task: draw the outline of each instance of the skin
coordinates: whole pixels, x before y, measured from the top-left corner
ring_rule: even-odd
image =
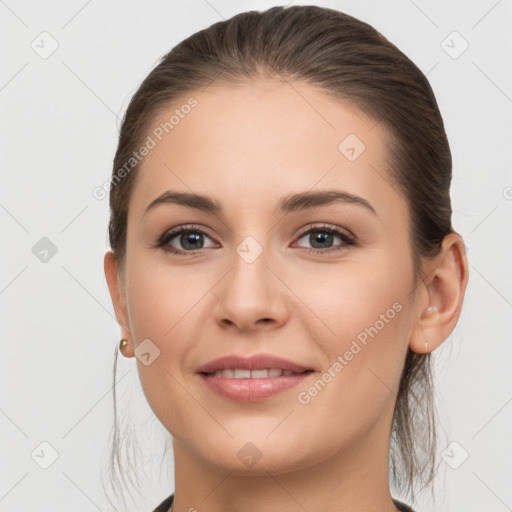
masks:
[[[112,251],[105,253],[105,273],[122,336],[130,341],[123,355],[134,358],[134,349],[146,338],[157,346],[161,354],[148,366],[136,359],[141,383],[150,407],[173,437],[175,473],[175,511],[205,510],[209,512],[290,511],[396,511],[388,486],[389,441],[396,395],[408,347],[419,354],[434,350],[449,337],[459,317],[468,276],[463,240],[455,233],[445,237],[440,255],[426,265],[426,279],[414,284],[407,204],[386,170],[386,127],[310,85],[267,79],[236,84],[217,84],[184,97],[155,120],[155,127],[192,95],[199,103],[144,159],[130,200],[125,270],[118,269]],[[197,367],[215,358],[230,354],[252,355],[266,352],[286,358],[316,370],[302,384],[273,397],[253,403],[236,402],[211,392],[196,374]],[[397,302],[403,307],[307,405],[299,402],[297,396],[319,379],[365,328],[372,326]],[[346,191],[368,200],[377,214],[354,203],[334,203],[280,215],[274,210],[280,199],[293,193],[331,189]],[[213,196],[225,209],[222,217],[174,204],[160,205],[143,214],[152,201],[168,189]],[[189,253],[178,255],[154,247],[161,236],[172,228],[189,224],[198,225],[209,234],[201,239],[204,249],[187,249],[177,236],[167,244]],[[324,222],[353,235],[357,245],[346,245],[336,234],[332,240],[313,246]],[[350,162],[337,147],[352,132],[367,146],[357,159]],[[250,265],[235,250],[250,235],[263,251]],[[256,445],[262,459],[247,468],[236,455],[248,441]],[[305,235],[311,226],[319,230]]]

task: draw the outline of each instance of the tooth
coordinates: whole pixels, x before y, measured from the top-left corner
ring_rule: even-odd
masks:
[[[251,370],[245,369],[231,369],[217,370],[212,374],[216,377],[235,378],[241,379],[252,378],[270,378],[275,377],[295,375],[295,372],[288,370],[283,370],[276,368],[270,369]]]
[[[269,376],[269,372],[267,369],[264,369],[260,370],[252,370],[251,373],[251,378],[265,378]]]

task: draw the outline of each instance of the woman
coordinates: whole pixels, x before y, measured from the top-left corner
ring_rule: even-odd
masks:
[[[435,475],[435,424],[429,355],[448,338],[459,318],[469,273],[462,239],[451,224],[451,154],[436,100],[426,77],[403,53],[367,24],[334,10],[307,5],[240,14],[192,35],[167,54],[138,88],[123,119],[111,182],[110,249],[105,256],[105,274],[122,334],[120,350],[125,357],[136,357],[141,384],[151,409],[172,436],[176,491],[159,505],[156,511],[381,511],[414,510],[391,495],[390,484],[414,501],[416,489],[432,483]]]

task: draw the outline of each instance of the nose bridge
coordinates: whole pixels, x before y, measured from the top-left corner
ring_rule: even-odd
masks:
[[[235,248],[235,253],[232,259],[233,268],[230,279],[230,287],[237,293],[238,299],[238,303],[241,307],[245,302],[246,306],[252,305],[261,308],[261,307],[268,304],[269,294],[268,270],[267,267],[270,257],[270,250],[259,242],[253,236],[249,235],[240,242]]]
[[[269,247],[265,247],[254,237],[248,234],[235,248],[230,261],[231,270],[226,276],[220,288],[216,293],[218,300],[216,307],[216,316],[218,321],[236,324],[240,328],[249,328],[254,325],[260,320],[276,320],[280,323],[285,308],[278,289],[279,283],[268,267],[273,259]]]

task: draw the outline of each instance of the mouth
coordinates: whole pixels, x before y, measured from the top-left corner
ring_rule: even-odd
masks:
[[[250,370],[242,369],[227,369],[211,373],[203,372],[198,374],[208,390],[224,398],[241,402],[255,402],[270,398],[282,393],[296,386],[315,373],[313,370],[306,370],[302,372],[294,372],[289,370],[275,369]]]
[[[240,368],[233,369],[221,369],[210,372],[198,372],[202,375],[208,377],[235,379],[263,379],[276,378],[284,376],[297,376],[313,372],[313,370],[306,370],[299,372],[292,371],[287,369],[275,368],[252,370]]]
[[[207,390],[227,399],[243,402],[254,402],[268,399],[293,388],[316,372],[312,368],[269,354],[258,354],[250,357],[238,355],[231,355],[216,359],[200,367],[196,371]]]

